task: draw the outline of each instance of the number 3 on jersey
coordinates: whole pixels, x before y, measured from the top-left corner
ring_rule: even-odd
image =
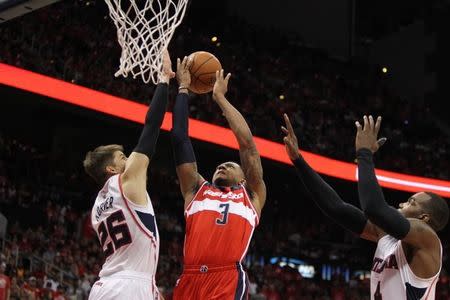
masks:
[[[228,203],[224,203],[219,205],[219,208],[223,209],[221,212],[221,218],[216,218],[216,224],[220,225],[224,225],[227,224],[228,218],[228,213],[230,204]]]
[[[102,249],[106,258],[110,256],[116,250],[123,246],[131,243],[132,241],[129,229],[126,223],[121,223],[125,221],[125,217],[122,210],[118,210],[110,215],[105,221],[101,222],[98,228],[98,235]],[[108,236],[111,238],[112,242],[106,243]]]

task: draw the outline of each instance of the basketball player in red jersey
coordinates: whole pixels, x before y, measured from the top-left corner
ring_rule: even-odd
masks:
[[[233,162],[222,163],[216,169],[211,183],[206,181],[198,172],[194,152],[188,134],[188,92],[187,88],[190,84],[189,61],[184,60],[177,68],[177,77],[179,84],[179,92],[173,112],[173,120],[172,139],[177,172],[184,201],[186,228],[183,272],[174,291],[174,299],[186,300],[203,299],[247,299],[247,276],[241,264],[246,253],[254,230],[257,225],[266,197],[266,191],[260,157],[248,126],[244,118],[225,98],[230,74],[224,78],[223,70],[217,73],[213,93],[213,99],[220,107],[238,141],[241,165]]]
[[[443,198],[431,192],[421,192],[413,195],[397,209],[388,205],[385,200],[375,174],[372,156],[379,149],[381,140],[376,140],[381,124],[381,116],[375,122],[372,116],[364,116],[364,128],[357,121],[356,149],[358,165],[358,187],[360,203],[363,211],[344,202],[337,194],[306,162],[298,152],[298,143],[288,117],[284,115],[286,127],[281,128],[285,134],[284,141],[288,155],[293,162],[301,179],[312,195],[315,202],[323,212],[342,226],[366,239],[378,243],[373,262],[371,277],[371,299],[375,300],[388,299],[404,300],[427,299],[435,299],[435,289],[442,265],[442,247],[436,232],[443,229],[447,225],[449,216],[449,207]]]
[[[172,72],[169,54],[165,52],[163,60],[163,71],[153,97],[150,108],[147,113],[143,129],[136,147],[127,158],[123,152],[123,147],[119,145],[113,145],[101,146],[87,153],[86,158],[83,163],[86,172],[94,179],[103,186],[99,192],[92,209],[91,218],[92,226],[97,234],[105,257],[105,261],[99,274],[99,279],[93,286],[90,292],[89,300],[116,300],[131,299],[142,300],[152,299],[156,300],[163,299],[159,292],[155,282],[155,277],[159,253],[159,236],[154,212],[150,197],[147,192],[147,170],[151,159],[154,153],[160,129],[166,109],[168,98],[168,87],[170,79],[176,75]]]

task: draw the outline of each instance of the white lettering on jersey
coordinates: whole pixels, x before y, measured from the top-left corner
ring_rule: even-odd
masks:
[[[230,191],[230,192],[225,193],[220,191],[215,191],[217,192],[208,189],[204,191],[203,195],[209,195],[213,197],[219,197],[223,199],[240,199],[244,197],[244,195],[242,192],[237,194]]]

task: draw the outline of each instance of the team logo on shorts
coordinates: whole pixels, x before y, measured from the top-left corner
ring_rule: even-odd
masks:
[[[208,267],[206,265],[202,265],[200,268],[200,272],[203,273],[207,273],[208,271]]]

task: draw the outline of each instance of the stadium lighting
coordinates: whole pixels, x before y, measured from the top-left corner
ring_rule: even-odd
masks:
[[[385,67],[383,67],[382,70],[383,73],[387,73],[388,71],[389,70]]]
[[[147,106],[139,103],[117,97],[60,80],[8,65],[0,63],[0,83],[9,86],[49,97],[55,100],[61,101],[124,119],[143,124],[147,110]],[[400,173],[377,169],[376,173],[381,186],[402,191],[415,192],[426,190],[434,192],[450,199],[450,181],[441,180],[404,174]],[[340,161],[305,151],[300,151],[308,163],[318,172],[330,176],[354,182],[357,180],[357,166],[353,163]],[[189,134],[193,138],[233,149],[238,149],[238,145],[233,134],[229,129],[190,118],[190,127]],[[285,152],[284,145],[255,136],[255,142],[262,157],[290,165],[291,161]],[[167,131],[171,129],[172,115],[169,111],[165,116],[162,126],[162,129]]]

